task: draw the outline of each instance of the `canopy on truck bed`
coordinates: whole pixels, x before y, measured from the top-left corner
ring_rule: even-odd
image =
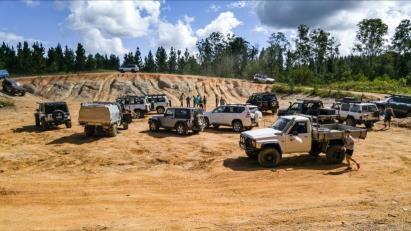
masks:
[[[87,103],[83,104],[82,103],[79,113],[79,123],[81,124],[100,125],[110,125],[117,122],[121,120],[120,112],[118,106],[115,104],[88,103]]]

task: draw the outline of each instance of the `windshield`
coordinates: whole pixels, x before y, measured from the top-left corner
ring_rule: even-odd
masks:
[[[283,131],[286,127],[290,120],[285,118],[279,118],[272,126],[272,128],[280,131]]]

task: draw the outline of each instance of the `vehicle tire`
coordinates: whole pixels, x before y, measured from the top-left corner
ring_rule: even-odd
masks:
[[[48,127],[49,127],[47,122],[43,119],[42,119],[40,123],[41,126],[44,131],[48,129]]]
[[[154,121],[150,121],[149,124],[149,129],[151,132],[155,132],[159,130],[159,126],[158,122]]]
[[[243,126],[241,121],[237,120],[236,120],[232,122],[232,127],[234,132],[241,132],[243,130]]]
[[[94,135],[96,131],[95,126],[92,126],[86,125],[84,128],[85,135],[88,137],[90,137],[94,136]]]
[[[36,127],[40,126],[40,121],[38,117],[39,116],[35,116],[35,126],[38,126]]]
[[[204,126],[205,128],[209,128],[210,127],[210,123],[208,118],[206,117],[204,117]]]
[[[66,128],[71,128],[72,126],[72,122],[70,121],[66,121],[65,124]]]
[[[365,122],[365,127],[369,129],[371,129],[374,125],[374,123],[372,122]]]
[[[277,149],[273,148],[265,148],[259,152],[258,157],[258,162],[259,162],[261,166],[268,168],[277,166],[281,160],[281,155]]]
[[[123,123],[123,128],[124,130],[128,130],[129,126],[129,123]]]
[[[328,163],[333,164],[340,164],[345,158],[345,153],[343,147],[340,145],[335,145],[330,147],[329,147],[326,152],[326,158]]]
[[[257,159],[258,157],[258,152],[252,151],[245,151],[247,156],[251,159]]]
[[[351,118],[347,118],[346,123],[346,125],[354,127],[356,127],[356,122],[353,118],[349,117]]]
[[[109,136],[111,137],[115,137],[117,135],[118,131],[118,129],[117,124],[114,124],[110,127],[109,132]]]
[[[143,118],[144,116],[144,112],[140,110],[135,110],[136,118]]]
[[[188,128],[186,124],[182,123],[178,123],[175,127],[176,130],[178,135],[187,135],[188,133]]]
[[[157,111],[158,114],[164,114],[165,110],[165,108],[163,107],[157,107],[156,111]]]

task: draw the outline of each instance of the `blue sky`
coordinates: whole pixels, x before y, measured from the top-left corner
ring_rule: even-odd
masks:
[[[355,39],[356,24],[363,18],[381,18],[389,27],[389,35],[393,34],[395,28],[399,23],[401,19],[410,18],[411,12],[411,3],[407,1],[343,1],[204,1],[89,1],[85,0],[67,1],[56,1],[16,0],[14,1],[0,1],[0,41],[5,41],[10,44],[15,44],[19,41],[26,40],[30,42],[41,40],[46,47],[55,46],[57,42],[73,47],[79,42],[84,44],[88,52],[113,53],[121,55],[129,51],[134,51],[138,45],[145,55],[149,49],[153,50],[160,45],[167,47],[173,46],[179,49],[188,49],[195,52],[195,43],[215,31],[225,33],[232,33],[245,38],[253,45],[261,47],[266,46],[266,41],[270,33],[281,31],[285,33],[290,41],[295,37],[295,28],[300,24],[304,23],[313,28],[321,27],[329,31],[341,44],[341,53],[346,54],[350,52]]]

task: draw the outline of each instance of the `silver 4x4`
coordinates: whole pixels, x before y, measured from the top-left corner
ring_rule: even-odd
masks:
[[[45,130],[52,126],[57,126],[64,123],[67,128],[71,128],[72,124],[71,122],[71,118],[68,107],[66,103],[67,102],[41,102],[43,103],[38,103],[38,108],[37,108],[35,113],[34,114],[35,120],[35,124],[36,126],[40,126]]]
[[[148,101],[147,97],[143,96],[125,96],[117,98],[116,102],[122,105],[122,107],[126,110],[128,110],[134,112],[136,117],[139,118],[143,118],[145,114],[147,114],[150,110],[150,104]]]
[[[146,95],[149,103],[150,103],[150,109],[151,111],[155,111],[159,114],[163,114],[167,108],[168,107],[168,103],[169,101],[166,95],[162,94],[152,94],[150,95]]]
[[[337,117],[340,123],[345,121],[347,125],[355,127],[358,123],[358,125],[364,124],[368,128],[372,128],[374,124],[380,120],[380,116],[379,111],[375,103],[371,103],[351,101],[344,100],[333,105],[333,108],[336,109]]]
[[[161,127],[170,130],[175,129],[179,135],[187,135],[190,129],[194,133],[198,133],[204,130],[204,119],[203,114],[201,109],[191,108],[168,108],[163,115],[156,115],[149,119],[149,128],[151,132],[158,131]]]

